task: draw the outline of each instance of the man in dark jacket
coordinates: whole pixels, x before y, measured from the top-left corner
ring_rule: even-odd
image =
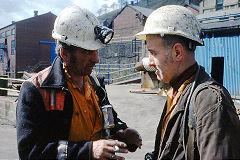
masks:
[[[136,130],[130,128],[117,117],[117,113],[113,110],[111,111],[112,107],[109,102],[104,87],[104,79],[96,77],[92,72],[94,65],[99,62],[97,49],[98,49],[111,40],[113,31],[106,27],[100,26],[96,17],[91,12],[77,6],[72,6],[64,9],[56,19],[52,36],[56,41],[56,51],[58,55],[51,66],[38,73],[29,80],[23,83],[20,94],[18,99],[16,121],[18,151],[20,159],[79,159],[84,160],[99,159],[103,160],[112,159],[124,159],[123,157],[115,155],[115,152],[126,153],[129,151],[134,151],[141,146],[142,141],[140,136]],[[105,109],[104,113],[101,109]]]
[[[170,84],[171,88],[167,94],[167,100],[157,130],[154,152],[152,154],[152,159],[202,159],[206,160],[227,159],[240,159],[240,143],[239,120],[233,103],[231,97],[226,89],[208,76],[203,67],[200,67],[195,60],[194,53],[196,45],[202,45],[200,37],[200,26],[197,19],[192,12],[183,6],[170,5],[161,7],[153,12],[148,18],[143,31],[137,34],[138,38],[146,40],[149,53],[149,65],[156,68],[156,74],[159,80]]]

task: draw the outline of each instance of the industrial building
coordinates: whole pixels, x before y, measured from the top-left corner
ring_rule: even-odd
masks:
[[[199,14],[198,18],[201,24],[203,36],[204,46],[197,47],[196,54],[196,58],[199,63],[200,64],[205,67],[206,71],[216,80],[224,85],[229,91],[231,95],[235,97],[240,95],[240,46],[240,15],[239,0],[232,0],[226,1],[220,0],[222,1],[216,0],[214,7],[209,4],[214,4],[212,0],[203,0],[200,9],[203,14]],[[219,9],[220,4],[223,6]],[[206,10],[210,8],[212,10]]]
[[[240,58],[239,54],[240,50],[240,15],[239,0],[231,0],[227,1],[221,0],[203,0],[200,4],[200,8],[198,8],[194,5],[191,5],[190,1],[185,0],[180,3],[194,12],[193,13],[197,15],[202,27],[204,46],[197,47],[196,54],[196,58],[200,65],[204,66],[207,72],[215,79],[226,87],[230,92],[232,96],[240,96]],[[35,14],[35,16],[28,19],[13,23],[0,29],[1,56],[0,57],[0,72],[4,72],[8,71],[13,72],[22,71],[26,70],[31,71],[43,68],[49,65],[54,55],[54,41],[51,36],[54,21],[56,16],[50,12],[42,15]],[[128,5],[104,19],[99,18],[101,23],[111,27],[114,29],[115,33],[113,40],[107,47],[99,50],[100,63],[105,64],[115,63],[120,65],[120,63],[135,63],[141,60],[142,57],[147,56],[146,46],[144,42],[136,40],[134,35],[143,29],[145,22],[147,18],[154,9],[145,8],[133,5]],[[173,0],[170,4],[174,4]]]
[[[56,18],[56,16],[50,12],[45,14],[39,15],[36,10],[33,17],[23,20],[15,22],[13,21],[10,25],[0,28],[0,43],[1,49],[0,54],[1,52],[0,61],[0,70],[1,74],[9,73],[10,77],[16,77],[16,73],[19,71],[34,71],[39,70],[45,67],[50,65],[51,53],[50,55],[51,48],[50,44],[40,43],[40,41],[53,41],[51,34],[53,29],[53,25]]]
[[[203,14],[217,11],[224,10],[235,9],[240,7],[240,0],[202,0],[200,3],[200,14]]]

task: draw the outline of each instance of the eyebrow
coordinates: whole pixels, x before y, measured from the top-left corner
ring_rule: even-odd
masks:
[[[155,50],[150,48],[150,49],[147,50],[149,51],[155,51]]]

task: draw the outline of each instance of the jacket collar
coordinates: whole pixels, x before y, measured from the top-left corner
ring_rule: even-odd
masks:
[[[52,65],[51,69],[48,75],[41,85],[40,88],[67,88],[67,83],[65,74],[63,68],[63,64],[62,59],[58,56],[57,56],[54,61]]]
[[[193,82],[192,80],[191,84],[190,82],[183,91],[183,92],[178,101],[177,106],[178,106],[174,111],[173,115],[175,115],[177,112],[182,111],[184,110],[185,106],[185,104],[183,104],[187,101],[187,97],[189,96]],[[213,80],[205,71],[204,67],[200,66],[199,76],[196,83],[195,90],[196,88],[199,84],[200,84],[204,82],[210,81],[214,81]]]
[[[192,65],[189,67],[177,77],[171,80],[170,83],[170,84],[174,90],[175,91],[177,91],[183,83],[196,73],[198,66],[197,61],[196,63]]]

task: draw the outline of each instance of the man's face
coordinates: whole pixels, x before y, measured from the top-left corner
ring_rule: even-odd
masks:
[[[98,55],[98,51],[96,50],[86,50],[81,48],[77,48],[75,52],[74,53],[69,56],[71,56],[70,60],[67,64],[68,68],[68,70],[71,74],[72,75],[77,76],[81,76],[90,75],[92,71],[95,64],[99,62]]]
[[[158,80],[163,81],[161,82],[169,83],[172,78],[173,78],[175,73],[174,64],[172,56],[172,50],[165,47],[163,43],[163,40],[159,37],[161,36],[153,35],[147,35],[147,39],[146,39],[148,51],[149,51],[149,64],[150,66],[154,66],[156,69],[156,73]]]

